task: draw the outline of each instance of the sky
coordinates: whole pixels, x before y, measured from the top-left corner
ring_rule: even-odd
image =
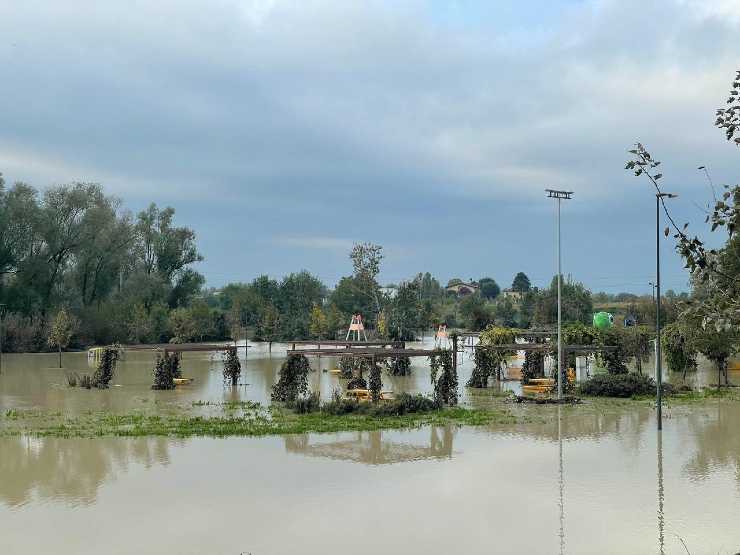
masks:
[[[740,154],[713,125],[715,109],[723,105],[737,68],[740,4],[734,0],[500,0],[208,0],[174,0],[113,2],[26,0],[0,3],[0,170],[8,182],[22,180],[40,188],[76,181],[97,181],[135,212],[152,202],[175,207],[177,223],[195,228],[204,261],[198,266],[210,286],[307,270],[331,285],[352,271],[348,253],[354,242],[371,241],[385,246],[381,282],[395,283],[427,270],[440,279],[493,277],[505,288],[521,270],[537,285],[547,285],[556,271],[555,204],[545,196],[545,188],[574,190],[573,199],[562,204],[563,271],[595,291],[648,293],[655,274],[655,203],[650,184],[624,170],[628,149],[639,140],[662,162],[663,188],[681,195],[670,204],[676,219],[705,237],[704,210],[712,193],[699,165],[708,166],[714,184],[733,183]],[[688,279],[670,238],[661,240],[664,287],[685,291]]]

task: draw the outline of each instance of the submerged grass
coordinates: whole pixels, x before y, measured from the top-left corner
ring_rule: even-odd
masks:
[[[230,407],[224,406],[224,415],[206,416],[194,415],[186,411],[176,414],[150,414],[139,412],[120,414],[105,412],[93,412],[72,416],[52,415],[45,413],[20,411],[0,420],[0,435],[7,436],[30,435],[44,437],[81,438],[158,436],[179,437],[207,436],[212,437],[277,435],[316,432],[367,431],[386,429],[416,428],[420,426],[452,424],[476,426],[494,423],[514,422],[515,418],[506,410],[483,410],[460,408],[447,408],[442,410],[396,416],[377,416],[365,414],[332,415],[325,413],[298,414],[278,407],[265,407],[250,405],[241,416],[230,415]]]

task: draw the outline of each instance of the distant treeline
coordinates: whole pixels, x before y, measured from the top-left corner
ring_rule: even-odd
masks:
[[[193,229],[174,225],[174,209],[151,206],[135,215],[123,208],[119,200],[106,194],[98,184],[78,183],[56,186],[41,193],[23,182],[6,187],[0,174],[0,311],[4,314],[1,331],[4,351],[38,351],[50,348],[49,336],[56,318],[61,313],[66,347],[82,347],[95,344],[204,341],[241,337],[245,332],[257,340],[275,341],[295,339],[343,337],[352,315],[361,313],[372,336],[406,340],[440,324],[480,331],[490,324],[523,328],[552,325],[557,317],[555,284],[540,290],[532,287],[525,273],[519,272],[505,291],[489,276],[468,284],[453,278],[445,288],[427,271],[397,285],[382,287],[377,280],[383,255],[381,245],[356,244],[349,257],[352,262],[352,274],[342,278],[332,290],[306,270],[277,280],[264,275],[248,283],[233,283],[219,289],[203,290],[204,278],[192,266],[201,259]],[[590,323],[594,309],[594,297],[582,284],[567,280],[562,284],[564,321]],[[649,297],[598,295],[599,303],[617,302],[616,310],[632,314],[643,324],[654,321],[654,304]],[[671,303],[667,302],[665,320],[672,320]]]

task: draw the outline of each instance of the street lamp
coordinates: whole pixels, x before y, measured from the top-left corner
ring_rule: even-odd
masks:
[[[561,201],[571,199],[573,192],[547,189],[548,197],[557,199],[557,222],[558,266],[557,272],[558,312],[558,327],[557,332],[558,354],[557,368],[558,386],[558,400],[562,400],[562,384],[563,380],[562,365],[562,336],[561,332],[562,324],[561,297],[561,277],[562,273],[561,268]]]
[[[651,289],[652,299],[654,303],[655,301],[655,283],[653,282],[649,282],[650,287],[651,285]]]
[[[661,349],[661,323],[660,316],[661,302],[660,279],[660,235],[661,231],[660,206],[664,199],[676,199],[678,195],[670,193],[657,192],[656,195],[656,292],[656,370],[657,392],[657,424],[658,430],[662,430],[662,372]]]

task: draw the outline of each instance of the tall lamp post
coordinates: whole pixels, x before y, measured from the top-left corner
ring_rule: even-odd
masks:
[[[561,201],[571,199],[573,192],[547,189],[548,197],[557,199],[557,255],[558,259],[557,278],[557,285],[558,325],[557,332],[558,354],[557,368],[558,386],[558,400],[562,400],[562,384],[563,380],[562,365],[562,333],[561,286],[561,277],[562,273],[561,268],[562,263],[561,252]]]
[[[656,282],[655,286],[656,292],[656,368],[657,394],[657,429],[662,431],[662,372],[661,349],[661,323],[660,312],[661,308],[660,271],[660,237],[661,231],[660,206],[664,199],[670,199],[677,198],[677,194],[658,192],[656,195]]]

